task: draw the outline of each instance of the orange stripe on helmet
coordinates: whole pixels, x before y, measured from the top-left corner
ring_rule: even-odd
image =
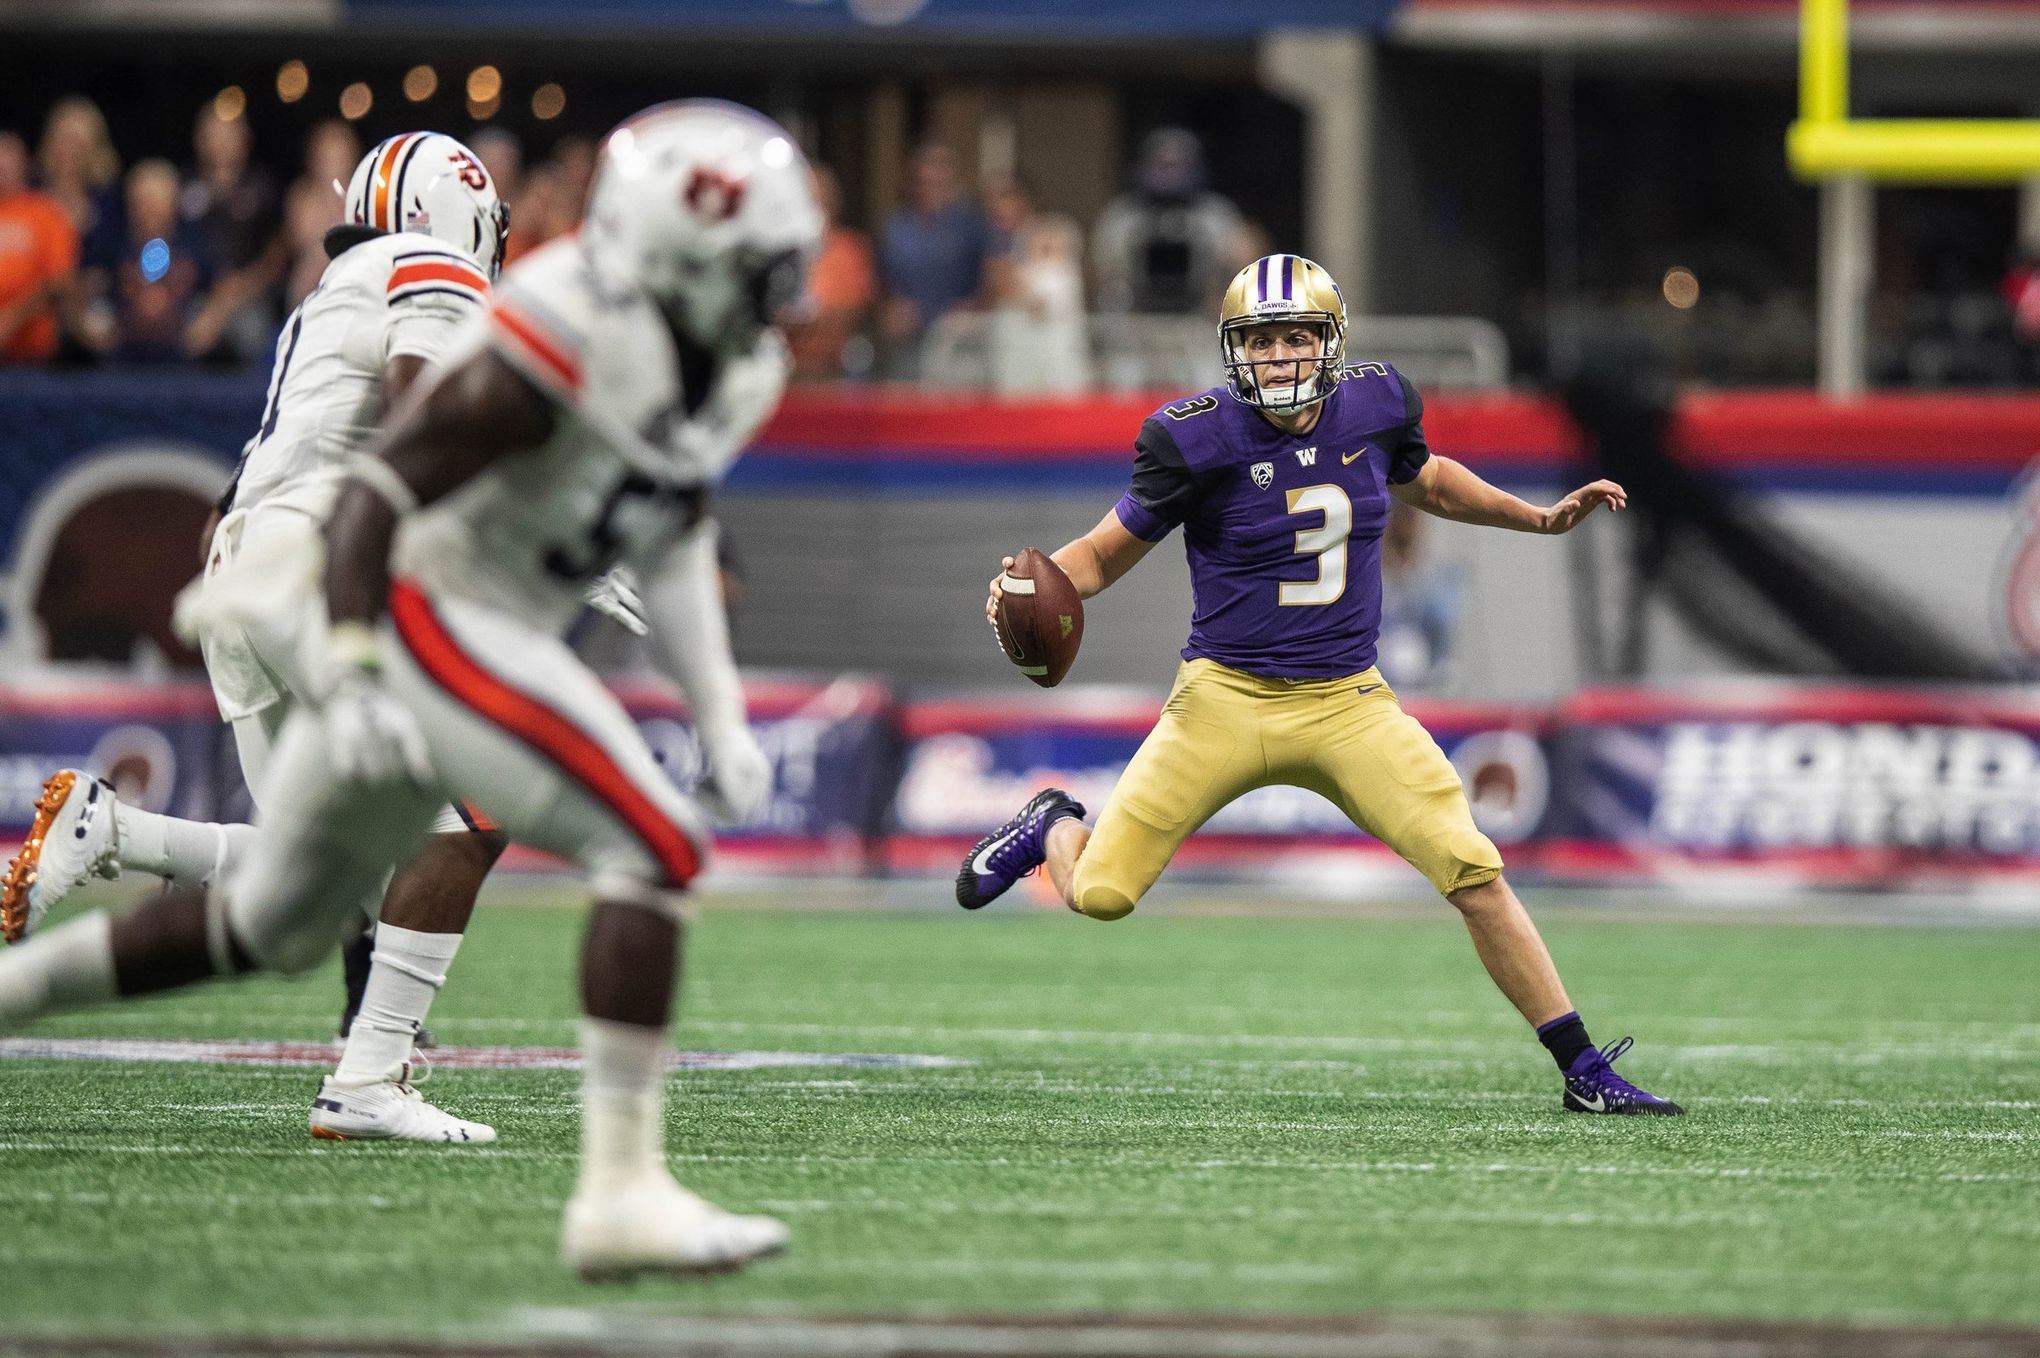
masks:
[[[395,162],[402,149],[421,134],[409,133],[396,138],[385,152],[375,172],[369,225],[386,232],[392,232],[398,229],[391,215],[390,201],[392,194]]]

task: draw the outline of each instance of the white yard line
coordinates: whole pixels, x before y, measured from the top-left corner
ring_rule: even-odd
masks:
[[[1479,1163],[1214,1157],[1188,1161],[1169,1155],[1142,1157],[1120,1153],[1086,1157],[1025,1157],[906,1153],[900,1155],[704,1153],[669,1152],[670,1163],[761,1165],[783,1168],[806,1166],[886,1166],[898,1168],[937,1165],[1031,1171],[1111,1168],[1191,1173],[1262,1172],[1379,1175],[1479,1175],[1653,1177],[1780,1182],[1865,1181],[1958,1184],[2040,1184],[2040,1172],[1930,1172],[1865,1168],[1842,1171],[1769,1166],[1701,1165],[1545,1165],[1498,1161]],[[0,1141],[0,1153],[40,1152],[73,1154],[290,1159],[301,1157],[376,1153],[370,1149],[309,1145],[299,1148],[157,1144],[96,1144],[89,1141]],[[506,1160],[565,1163],[578,1162],[578,1152],[482,1146],[425,1147],[443,1165],[465,1161]]]

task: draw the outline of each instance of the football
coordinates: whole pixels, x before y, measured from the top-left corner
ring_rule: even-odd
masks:
[[[1075,660],[1083,637],[1084,618],[1082,601],[1068,575],[1044,553],[1030,547],[1015,554],[1015,565],[1002,577],[1000,602],[996,614],[998,640],[1007,657],[1038,686],[1053,687],[1065,677]]]

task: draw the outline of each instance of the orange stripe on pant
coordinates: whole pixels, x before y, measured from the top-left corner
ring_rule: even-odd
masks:
[[[506,684],[469,657],[434,612],[427,596],[413,583],[402,579],[391,585],[390,612],[401,640],[434,682],[473,711],[538,751],[621,819],[651,851],[665,873],[667,886],[684,887],[700,872],[700,856],[689,838],[643,793],[597,742],[566,718],[529,695]]]

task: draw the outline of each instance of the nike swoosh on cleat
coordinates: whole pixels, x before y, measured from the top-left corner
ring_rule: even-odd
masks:
[[[1024,826],[994,840],[983,849],[972,861],[972,872],[982,875],[989,873],[990,869],[988,865],[989,857],[1020,833]]]
[[[1603,1113],[1607,1111],[1607,1104],[1604,1096],[1598,1093],[1594,1095],[1591,1102],[1577,1092],[1572,1092],[1573,1097],[1586,1111],[1596,1113]]]

